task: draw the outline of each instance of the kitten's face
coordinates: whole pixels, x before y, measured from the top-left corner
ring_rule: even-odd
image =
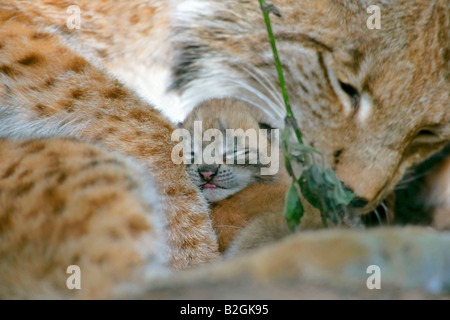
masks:
[[[186,169],[191,179],[196,186],[200,188],[206,199],[210,202],[216,202],[224,199],[242,190],[253,183],[273,180],[273,176],[260,174],[263,166],[260,160],[259,145],[252,145],[244,136],[248,129],[258,132],[260,128],[257,120],[246,110],[247,105],[239,101],[230,99],[206,101],[192,112],[184,122],[183,127],[191,132],[192,141],[191,164],[186,164]],[[223,140],[217,144],[217,148],[208,149],[213,141],[204,141],[203,137],[193,135],[193,121],[201,121],[204,132],[209,129],[217,129],[223,134]],[[236,139],[226,139],[226,129],[242,129],[242,131],[236,131]],[[269,149],[271,145],[270,141],[266,136],[257,136],[259,142],[262,138]],[[193,162],[200,154],[203,163],[197,165]],[[210,163],[215,159],[222,159],[221,163]],[[205,159],[210,155],[215,158],[210,160]],[[197,146],[201,146],[200,150]]]
[[[187,171],[189,176],[196,186],[200,188],[206,199],[210,202],[216,202],[224,199],[242,190],[253,183],[261,181],[260,169],[256,166],[230,165],[225,164],[219,165],[199,165],[193,164],[191,165],[187,165]]]

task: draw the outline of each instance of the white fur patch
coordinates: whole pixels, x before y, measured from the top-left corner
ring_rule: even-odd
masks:
[[[145,262],[144,269],[144,274],[147,280],[151,280],[158,277],[162,274],[166,273],[169,265],[171,253],[171,249],[167,243],[167,222],[164,215],[161,200],[164,199],[160,193],[153,179],[147,174],[147,170],[143,167],[133,158],[129,157],[124,157],[130,166],[134,166],[138,171],[136,176],[141,176],[142,185],[139,189],[139,198],[144,200],[149,207],[152,208],[152,214],[147,215],[146,217],[150,225],[153,226],[153,232],[147,232],[140,240],[136,247],[136,249],[140,254]]]
[[[332,87],[339,98],[341,102],[343,107],[343,111],[345,116],[349,116],[351,113],[353,109],[352,102],[350,98],[348,96],[342,89],[338,79],[333,69],[333,62],[331,56],[327,55],[324,55],[324,62],[327,69],[329,79]]]
[[[73,119],[69,120],[51,117],[43,119],[36,119],[36,120],[27,118],[24,114],[19,113],[14,110],[0,106],[0,137],[6,138],[17,139],[42,138],[59,136],[77,137],[79,132],[87,125],[88,120],[82,121],[79,119]]]
[[[209,1],[195,0],[186,0],[184,1],[177,1],[176,10],[176,16],[182,20],[187,21],[197,18],[199,14],[212,14],[213,12],[210,6]]]
[[[361,94],[361,99],[357,117],[360,122],[364,122],[371,116],[373,108],[373,103],[372,99],[370,95],[366,93]]]

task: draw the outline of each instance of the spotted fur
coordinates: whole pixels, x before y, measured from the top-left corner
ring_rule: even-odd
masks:
[[[136,284],[142,278],[149,280],[170,272],[170,250],[165,239],[166,220],[162,210],[158,188],[146,170],[133,159],[107,149],[70,138],[8,139],[2,138],[0,142],[0,158],[12,160],[0,162],[0,298],[88,298],[111,297],[120,293],[120,286]],[[66,286],[66,268],[76,264],[81,270],[82,290],[68,290]]]

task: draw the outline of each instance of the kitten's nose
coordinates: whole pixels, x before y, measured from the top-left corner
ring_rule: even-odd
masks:
[[[206,167],[200,167],[198,170],[199,174],[203,177],[204,180],[208,181],[210,180],[217,174],[218,168]]]
[[[211,179],[211,175],[212,177],[215,173],[211,171],[203,171],[199,173],[205,178],[203,179],[209,180]]]

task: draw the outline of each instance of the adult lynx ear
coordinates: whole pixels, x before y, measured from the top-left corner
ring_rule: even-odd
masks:
[[[267,130],[267,137],[270,142],[271,140],[271,130],[275,129],[277,128],[274,128],[268,124],[266,123],[258,123],[260,129],[264,129]]]

